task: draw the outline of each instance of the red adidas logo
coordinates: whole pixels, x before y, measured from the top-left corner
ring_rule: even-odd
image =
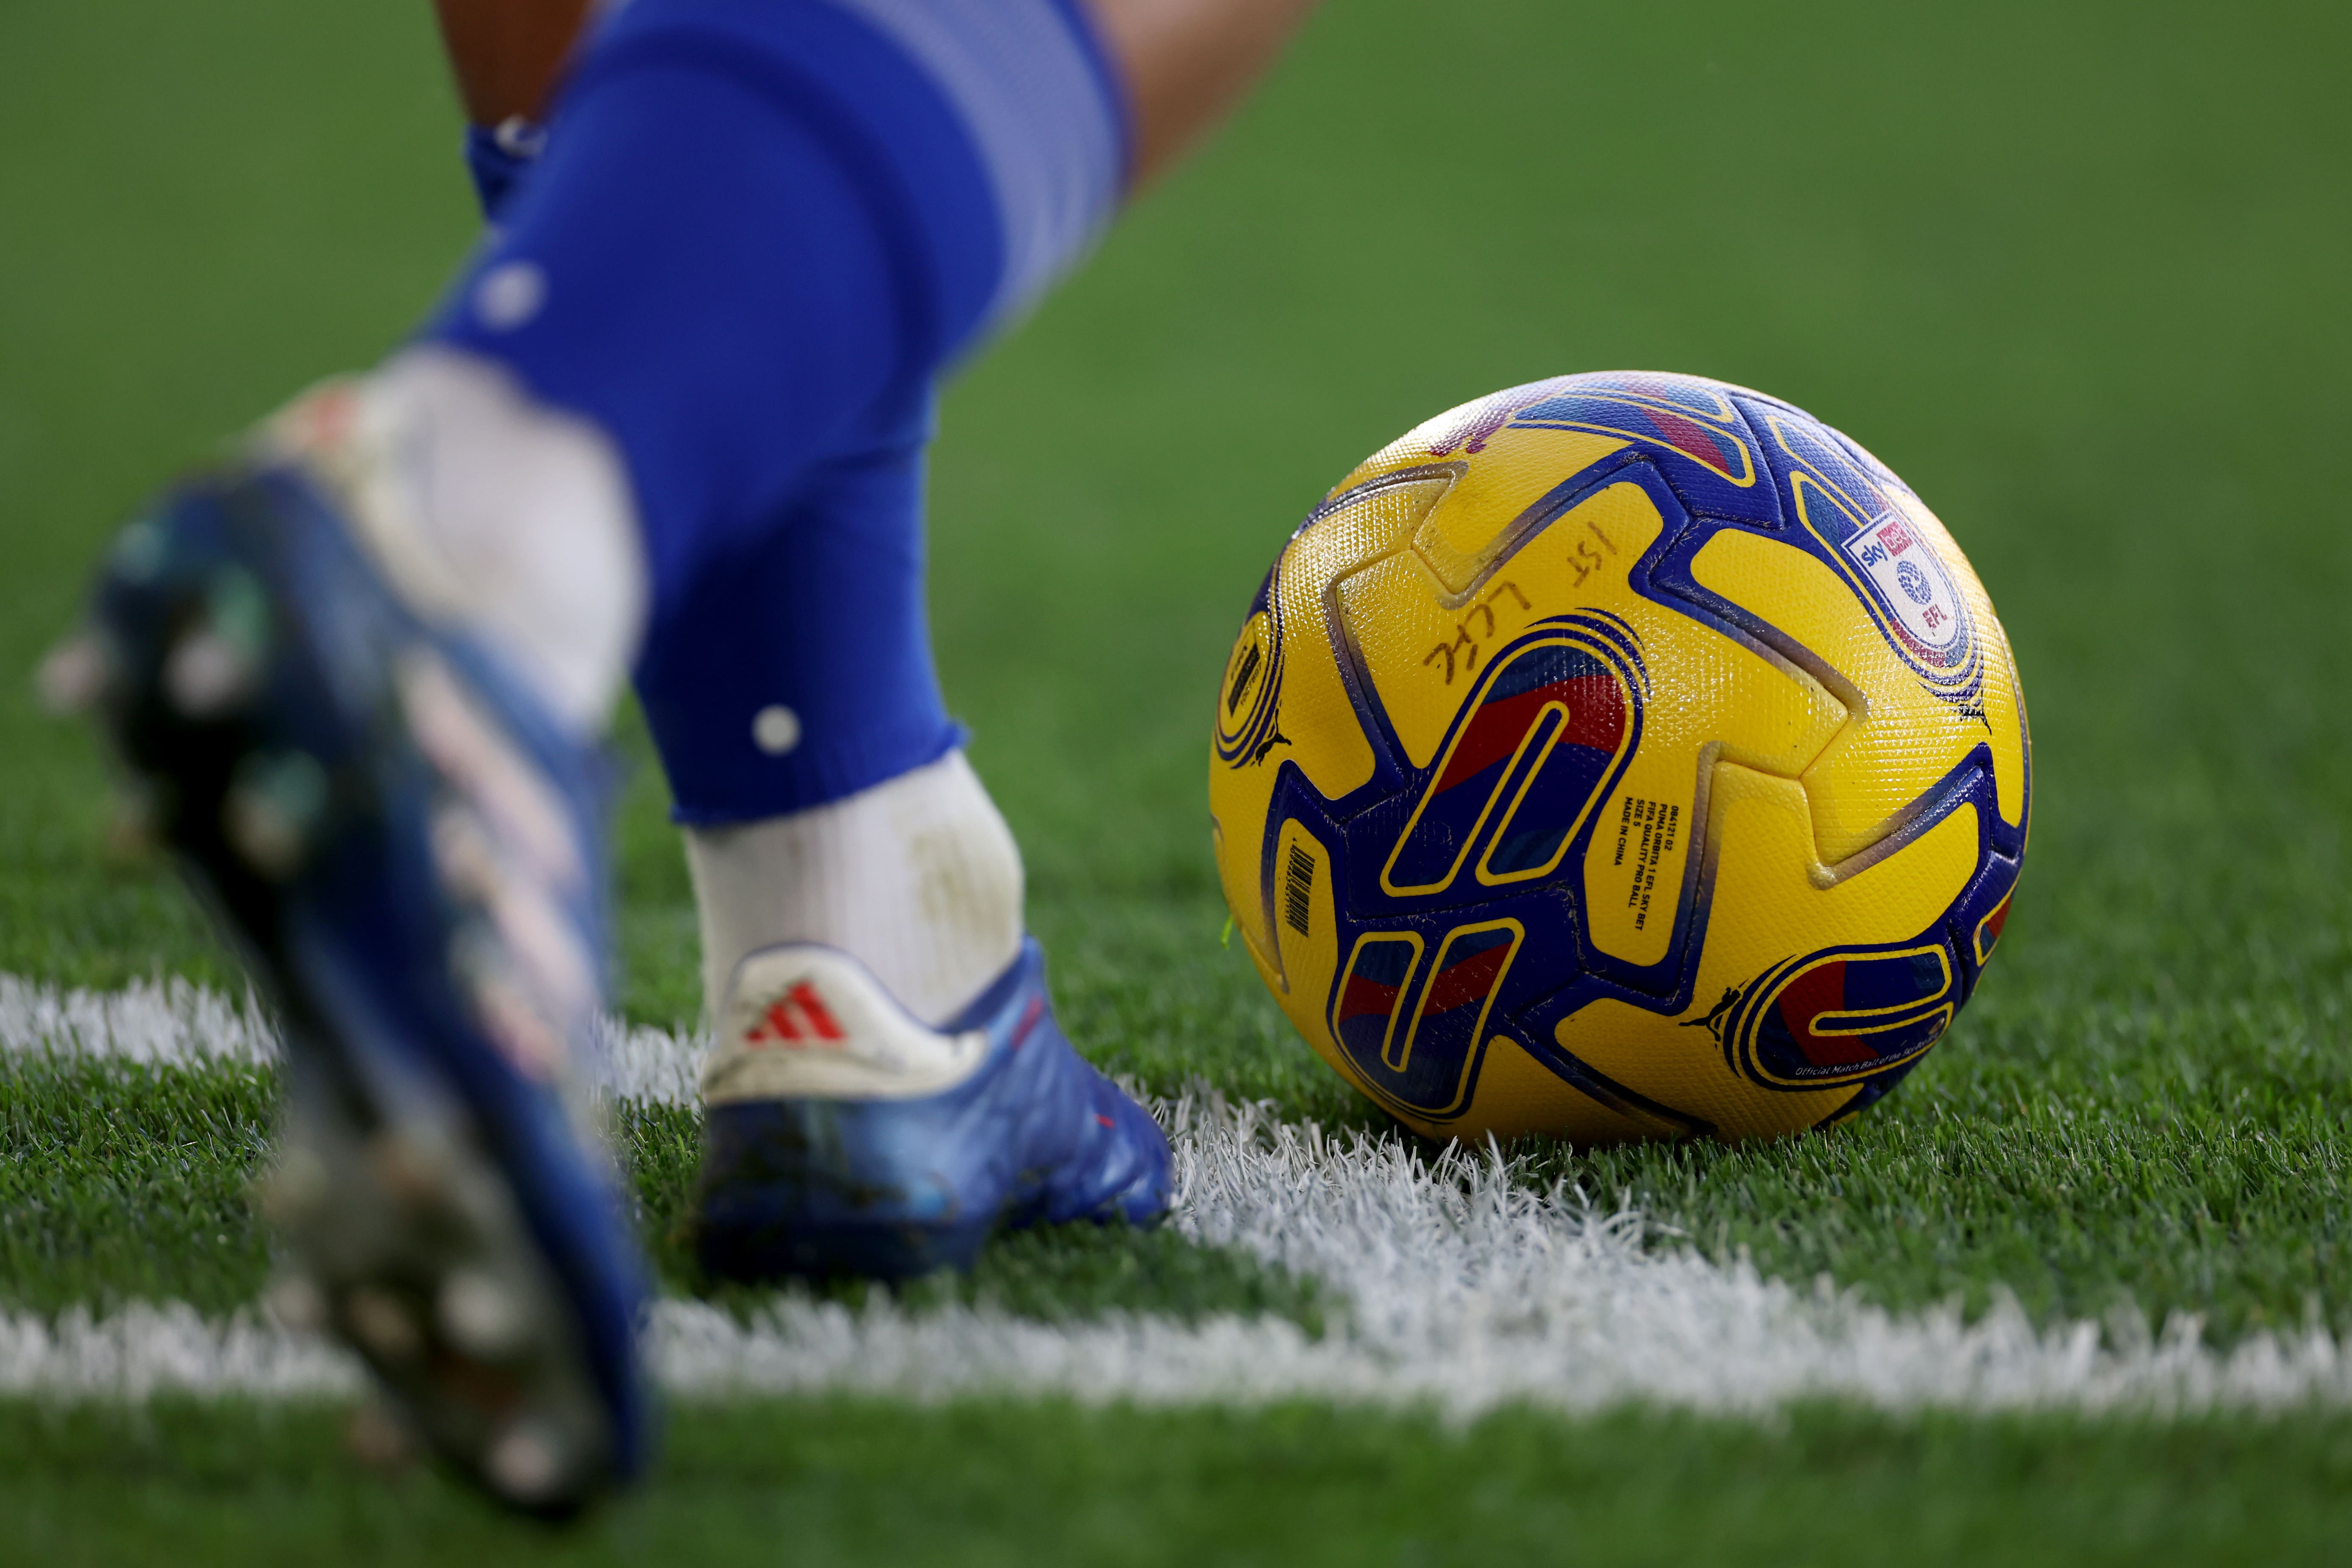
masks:
[[[801,980],[769,1005],[760,1020],[743,1036],[744,1043],[790,1042],[801,1045],[845,1041],[846,1036],[810,982]]]

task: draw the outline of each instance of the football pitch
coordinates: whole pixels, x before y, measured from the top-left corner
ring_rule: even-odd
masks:
[[[273,1067],[234,969],[159,867],[110,848],[104,770],[88,736],[40,715],[23,674],[66,626],[94,552],[158,483],[310,380],[378,357],[422,311],[477,232],[425,6],[9,3],[0,15],[0,1558],[49,1563],[509,1560],[1297,1562],[2337,1562],[2352,1506],[2352,504],[2336,470],[2352,421],[2346,16],[2318,5],[1920,8],[1332,0],[1269,89],[1029,323],[978,357],[946,398],[934,473],[932,604],[946,687],[1028,859],[1031,912],[1072,1037],[1177,1120],[1185,1199],[1166,1230],[1034,1233],[997,1244],[970,1279],[818,1295],[705,1291],[682,1243],[697,1127],[681,1071],[699,1001],[691,891],[642,724],[621,723],[622,1128],[664,1289],[655,1362],[674,1392],[664,1456],[640,1495],[562,1532],[508,1521],[423,1468],[365,1463],[352,1452],[353,1374],[260,1314],[270,1243],[246,1194],[269,1147]],[[1838,1132],[1769,1144],[1445,1155],[1398,1137],[1298,1041],[1223,929],[1203,796],[1208,710],[1235,624],[1288,529],[1357,459],[1429,415],[1502,384],[1624,366],[1685,371],[1759,386],[1843,427],[1906,476],[1968,551],[2015,644],[2033,721],[2036,834],[2000,956],[1957,1027],[1892,1099]]]

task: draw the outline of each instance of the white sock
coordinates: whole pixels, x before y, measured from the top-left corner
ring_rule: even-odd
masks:
[[[368,375],[330,384],[304,396],[265,427],[261,443],[270,455],[299,458],[339,490],[361,544],[409,606],[425,618],[475,635],[499,654],[566,725],[583,737],[604,727],[641,636],[649,597],[647,574],[625,472],[612,442],[591,422],[540,404],[499,365],[469,354],[432,346],[407,349]]]
[[[957,1016],[1015,960],[1023,935],[1023,868],[1011,832],[961,751],[855,795],[803,812],[727,827],[687,829],[687,849],[700,914],[707,1017],[723,1019],[729,982],[741,958],[764,947],[793,942],[816,942],[841,949],[864,963],[903,1007],[934,1027]]]

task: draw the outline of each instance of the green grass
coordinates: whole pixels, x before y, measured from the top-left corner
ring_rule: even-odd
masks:
[[[0,1059],[0,1306],[52,1314],[81,1303],[103,1311],[135,1300],[180,1300],[218,1315],[256,1300],[270,1276],[269,1237],[247,1194],[268,1164],[276,1092],[275,1074],[231,1066],[192,1071],[106,1063]],[[898,1294],[913,1309],[982,1302],[1022,1316],[1061,1321],[1116,1308],[1193,1319],[1215,1312],[1279,1315],[1319,1332],[1325,1310],[1317,1288],[1233,1249],[1192,1244],[1174,1233],[1087,1226],[1044,1228],[1004,1239],[968,1275],[941,1274],[904,1286]],[[693,1261],[691,1192],[698,1150],[699,1116],[688,1109],[623,1105],[615,1127],[622,1155],[634,1177],[642,1238],[667,1289],[750,1309],[769,1293],[711,1286]],[[843,1281],[824,1293],[854,1302],[868,1287]]]
[[[1019,1405],[926,1410],[832,1400],[698,1407],[680,1415],[653,1483],[640,1497],[565,1532],[499,1519],[428,1472],[371,1476],[341,1452],[341,1410],[156,1407],[132,1415],[0,1405],[0,1512],[21,1560],[46,1563],[605,1562],[1190,1564],[1597,1563],[1643,1564],[1857,1562],[2092,1565],[2341,1561],[2344,1492],[2352,1485],[2352,1422],[2339,1415],[2294,1424],[2230,1421],[2189,1430],[2055,1420],[1885,1422],[1824,1409],[1798,1411],[1780,1426],[1623,1415],[1570,1426],[1508,1412],[1454,1434],[1407,1416],[1284,1406],[1249,1416]]]
[[[11,1063],[0,1064],[0,1271],[14,1307],[53,1312],[81,1301],[104,1310],[127,1300],[183,1299],[216,1314],[253,1300],[269,1277],[268,1235],[248,1197],[248,1184],[268,1163],[275,1075],[232,1068],[194,1073],[92,1063]]]
[[[2346,16],[2320,5],[1762,8],[1697,0],[1610,9],[1508,0],[1457,9],[1349,0],[1312,26],[1289,67],[1203,159],[1140,206],[1073,285],[953,389],[937,459],[934,605],[945,681],[1023,846],[1066,1019],[1099,1060],[1164,1090],[1196,1075],[1327,1121],[1367,1121],[1227,952],[1206,846],[1202,721],[1237,614],[1287,527],[1355,459],[1430,412],[1497,385],[1564,370],[1639,364],[1721,375],[1790,396],[1859,437],[1913,481],[1969,548],[2018,647],[2035,723],[2037,830],[2015,916],[1980,998],[1896,1098],[1837,1135],[1759,1147],[1543,1153],[1547,1171],[1640,1203],[1674,1239],[1909,1305],[2012,1289],[2037,1314],[2196,1311],[2225,1337],[2305,1315],[2352,1329],[2345,1170],[2352,1157],[2352,727],[2344,721],[2352,546],[2338,456],[2352,413]],[[2340,1419],[2181,1428],[1798,1416],[1789,1436],[1696,1423],[1497,1421],[1454,1445],[1406,1418],[1078,1415],[1052,1407],[921,1412],[832,1405],[693,1416],[646,1501],[574,1544],[615,1554],[661,1540],[724,1556],[807,1520],[809,1555],[1440,1555],[1473,1542],[1619,1557],[1860,1558],[1891,1532],[1925,1552],[2082,1561],[2311,1554],[2344,1483]],[[0,13],[0,665],[22,670],[70,618],[72,592],[104,532],[171,470],[314,376],[378,355],[429,300],[472,232],[424,7],[16,4]],[[267,1259],[240,1194],[268,1118],[258,1080],[0,1079],[0,1296],[38,1306],[164,1293],[218,1307],[247,1298]],[[9,1417],[6,1513],[110,1561],[187,1538],[218,1557],[422,1552],[434,1542],[518,1540],[423,1479],[379,1491],[318,1453],[330,1416],[172,1411],[132,1431],[98,1415]],[[95,986],[164,971],[230,985],[229,966],[158,871],[106,858],[99,760],[0,678],[0,970]],[[1312,1315],[1294,1283],[1138,1238],[1047,1237],[1000,1250],[981,1287],[1027,1313],[1222,1303]],[[624,721],[632,782],[617,833],[627,1012],[668,1026],[697,1006],[690,894],[641,726]],[[691,1130],[656,1118],[635,1129],[651,1236],[672,1267]],[[894,1500],[929,1466],[952,1479],[920,1520]],[[104,1538],[74,1531],[120,1496]]]

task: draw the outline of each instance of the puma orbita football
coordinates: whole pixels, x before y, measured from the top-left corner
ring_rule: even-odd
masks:
[[[1789,405],[1735,386],[1668,374],[1592,374],[1518,386],[1440,416],[1378,452],[1329,493],[1291,536],[1251,605],[1217,693],[1210,783],[1217,857],[1234,924],[1281,1007],[1335,1070],[1404,1124],[1437,1138],[1546,1132],[1587,1142],[1783,1134],[1851,1116],[1888,1092],[1951,1026],[1999,942],[2027,837],[2032,775],[2025,711],[2012,654],[1978,577],[1942,524],[1896,477],[1854,442]]]

